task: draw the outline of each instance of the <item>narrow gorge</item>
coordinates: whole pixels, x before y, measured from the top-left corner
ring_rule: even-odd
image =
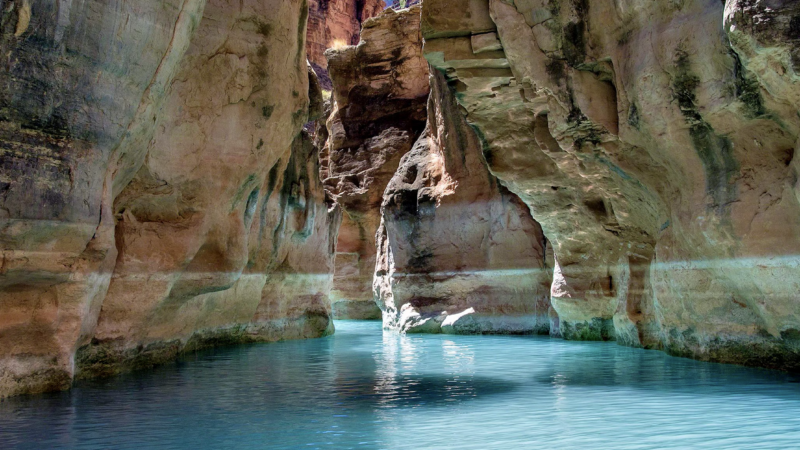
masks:
[[[569,347],[573,341],[611,341],[649,362],[636,373],[659,371],[688,379],[696,366],[669,373],[647,358],[701,365],[694,360],[759,368],[772,377],[794,377],[800,370],[800,117],[800,3],[791,0],[427,0],[0,0],[0,399],[27,398],[171,366],[213,348],[292,350],[259,367],[262,374],[292,358],[308,362],[309,374],[321,369],[311,356],[343,326],[347,343],[380,319],[385,348],[351,364],[379,367],[359,398],[381,397],[381,387],[404,380],[423,398],[443,383],[414,371],[387,380],[382,376],[432,356],[384,356],[409,342],[470,342],[458,351],[503,365],[492,352],[516,351],[529,339],[542,362],[580,348],[612,353],[611,347]],[[341,389],[353,367],[332,362],[317,377]],[[502,392],[503,383],[470,381],[474,397]],[[699,369],[728,381],[733,365]],[[580,357],[558,370],[580,380]],[[299,340],[289,345],[234,345]],[[481,448],[510,448],[487,440]]]
[[[364,259],[372,267],[373,241],[381,201],[373,298],[382,309],[385,328],[413,331],[468,333],[544,333],[576,340],[614,340],[624,345],[661,349],[671,354],[709,360],[788,369],[797,368],[799,354],[796,166],[793,155],[799,141],[797,38],[791,33],[797,6],[701,2],[627,7],[599,2],[491,1],[454,2],[431,0],[398,14],[391,11],[365,23],[360,45],[328,52],[334,85],[332,118],[328,120],[329,183],[347,215],[339,243],[364,250],[347,261],[360,261],[349,272],[361,274],[360,288],[350,276],[346,288],[365,293]],[[422,96],[421,78],[431,76],[426,125],[404,122],[417,116],[418,107],[408,103]],[[418,62],[420,48],[431,69]]]

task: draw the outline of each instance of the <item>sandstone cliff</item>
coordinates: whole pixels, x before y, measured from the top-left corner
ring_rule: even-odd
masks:
[[[785,368],[800,368],[799,226],[796,153],[799,131],[798,5],[790,1],[726,1],[707,0],[634,2],[603,0],[425,0],[421,17],[426,57],[456,86],[457,98],[484,141],[485,156],[492,173],[527,203],[554,248],[556,262],[551,301],[560,318],[561,333],[569,339],[616,339],[623,344],[664,349],[670,353],[704,359]]]
[[[545,268],[545,240],[541,228],[518,197],[502,187],[486,168],[478,137],[466,122],[443,75],[434,70],[431,75],[431,93],[428,105],[428,121],[426,131],[403,158],[384,195],[381,227],[378,233],[379,254],[375,280],[375,290],[383,311],[384,328],[410,332],[546,334],[550,331],[549,302],[550,271]]]
[[[161,363],[184,351],[212,344],[321,336],[332,332],[330,298],[342,317],[369,317],[378,298],[386,327],[408,331],[551,333],[570,339],[605,339],[702,359],[799,370],[800,359],[800,139],[800,5],[791,0],[427,0],[421,6],[363,21],[383,9],[383,1],[315,2],[300,0],[118,0],[90,1],[5,0],[0,13],[0,396],[68,388],[75,376],[104,375]],[[313,22],[311,58],[324,69],[323,49],[338,39],[353,44],[364,21],[364,41],[329,54],[336,90],[323,128],[313,139],[301,127],[322,114],[322,92],[306,59],[306,22]],[[340,213],[344,220],[333,276]],[[420,55],[421,36],[432,76]]]
[[[320,78],[324,88],[327,90],[331,89],[330,81],[327,75],[327,61],[324,55],[327,48],[339,48],[350,45],[356,45],[359,41],[359,37],[362,24],[366,20],[379,14],[385,7],[384,0],[308,0],[308,6],[309,10],[307,40],[306,46],[309,60]]]
[[[0,395],[68,388],[76,371],[88,375],[150,365],[171,357],[183,349],[217,342],[318,336],[331,331],[327,298],[331,276],[336,210],[329,212],[318,175],[316,151],[300,132],[302,125],[319,112],[320,92],[309,80],[304,41],[307,12],[304,0],[171,0],[63,2],[15,0],[3,3],[0,34],[0,228],[3,256],[0,272]]]
[[[425,126],[428,91],[428,65],[422,54],[422,40],[419,26],[420,8],[398,14],[391,10],[365,22],[359,45],[327,51],[328,65],[334,88],[332,111],[327,122],[327,160],[324,165],[325,186],[343,209],[343,222],[339,233],[332,304],[336,318],[380,319],[380,311],[372,293],[372,282],[376,261],[375,235],[381,220],[380,208],[384,191],[398,166],[401,157],[409,151]]]
[[[325,133],[329,155],[323,165],[326,187],[343,209],[344,217],[339,236],[332,302],[337,317],[358,318],[380,317],[376,302],[383,311],[384,328],[406,331],[528,333],[549,331],[549,272],[545,266],[545,242],[541,229],[520,200],[499,185],[484,163],[479,139],[462,117],[451,91],[440,74],[432,75],[422,53],[419,6],[397,12],[390,10],[364,23],[360,45],[326,52],[334,87],[332,110]]]

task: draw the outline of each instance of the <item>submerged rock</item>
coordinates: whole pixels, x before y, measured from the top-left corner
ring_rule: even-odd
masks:
[[[797,112],[800,72],[797,63],[797,2],[691,0],[687,1],[617,2],[609,0],[476,0],[465,3],[448,0],[426,0],[421,11],[426,58],[447,76],[470,123],[480,132],[489,169],[528,205],[552,244],[556,261],[551,295],[564,337],[572,339],[616,339],[622,344],[663,349],[671,353],[703,359],[793,369],[800,367],[800,308],[799,289],[800,220],[795,156],[800,128]]]

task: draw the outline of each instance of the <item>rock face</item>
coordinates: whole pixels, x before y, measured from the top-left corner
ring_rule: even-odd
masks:
[[[376,261],[375,235],[381,220],[380,209],[384,191],[398,166],[401,157],[408,152],[425,127],[428,91],[428,65],[422,54],[422,40],[419,26],[420,8],[416,7],[398,14],[391,10],[365,22],[359,45],[327,51],[328,65],[334,88],[332,109],[327,124],[327,158],[324,164],[325,186],[344,211],[337,248],[334,287],[331,297],[335,318],[377,319],[382,316],[372,293],[372,282]]]
[[[338,48],[350,45],[356,45],[359,41],[359,34],[364,21],[379,14],[385,7],[384,0],[308,0],[309,13],[308,20],[307,45],[308,59],[321,79],[323,86],[327,91],[331,89],[330,81],[327,76],[327,61],[324,55],[327,48]]]
[[[386,5],[394,9],[398,9],[405,8],[417,5],[421,3],[421,0],[392,0]]]
[[[798,44],[800,25],[797,2],[776,0],[728,1],[705,0],[640,2],[603,0],[425,0],[421,19],[427,59],[446,74],[470,123],[479,130],[490,171],[527,204],[552,244],[556,260],[551,301],[560,319],[560,332],[568,339],[615,339],[622,344],[663,349],[669,353],[703,359],[793,369],[800,368],[800,238],[796,151],[800,134]]]
[[[545,268],[545,240],[541,228],[518,197],[504,189],[489,172],[481,154],[481,142],[466,122],[443,75],[433,70],[431,77],[431,93],[428,105],[428,124],[425,132],[401,161],[400,166],[386,189],[382,209],[383,220],[378,235],[379,254],[375,280],[375,290],[383,309],[384,327],[407,332],[546,334],[550,329],[549,308],[550,271]]]
[[[0,229],[3,257],[0,273],[0,396],[67,388],[76,372],[89,375],[151,365],[183,350],[213,343],[319,336],[332,331],[328,302],[337,211],[328,211],[318,173],[316,151],[300,130],[305,121],[320,113],[320,90],[309,83],[304,41],[307,10],[302,0],[171,0],[59,2],[40,0],[5,1],[0,21],[0,45],[4,56],[0,72]]]

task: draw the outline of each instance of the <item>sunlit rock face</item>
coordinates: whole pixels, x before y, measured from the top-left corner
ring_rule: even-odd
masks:
[[[326,188],[343,209],[343,220],[338,241],[334,287],[331,297],[335,318],[379,319],[381,314],[372,292],[372,282],[376,261],[375,235],[381,220],[380,210],[384,190],[398,167],[401,157],[408,152],[425,127],[427,98],[429,90],[427,62],[422,55],[422,41],[419,24],[420,8],[416,7],[399,13],[389,10],[382,15],[365,22],[359,45],[327,51],[328,65],[334,88],[332,109],[327,124],[327,157],[323,163]]]
[[[800,23],[796,1],[657,0],[648,2],[599,0],[425,0],[421,19],[427,59],[446,74],[470,123],[476,127],[484,142],[484,154],[492,173],[527,204],[553,246],[556,261],[551,295],[564,337],[572,339],[615,339],[628,345],[662,348],[671,353],[704,359],[794,369],[800,365],[800,215],[797,192],[798,102],[800,75],[797,52]]]
[[[339,48],[350,45],[356,45],[359,41],[359,34],[364,21],[379,14],[385,7],[384,0],[308,0],[309,15],[308,20],[307,44],[308,58],[314,68],[320,76],[323,86],[327,91],[331,89],[330,80],[327,76],[327,61],[324,55],[327,48]]]
[[[310,84],[305,49],[306,3],[299,0],[172,0],[55,2],[40,0],[17,0],[3,3],[0,42],[3,54],[0,94],[0,240],[4,249],[0,276],[0,396],[67,388],[76,371],[88,375],[146,366],[170,358],[183,349],[221,342],[320,336],[331,331],[328,297],[337,211],[328,212],[318,174],[317,154],[308,137],[299,134],[302,124],[320,112],[321,99],[318,87]]]
[[[545,267],[545,240],[540,226],[532,219],[526,205],[500,185],[488,171],[484,162],[478,137],[466,122],[443,75],[434,70],[432,74],[427,127],[410,152],[404,156],[397,171],[386,189],[382,209],[383,221],[378,234],[379,255],[374,287],[383,309],[384,328],[410,332],[481,333],[548,333],[550,329],[549,302],[550,271]]]

